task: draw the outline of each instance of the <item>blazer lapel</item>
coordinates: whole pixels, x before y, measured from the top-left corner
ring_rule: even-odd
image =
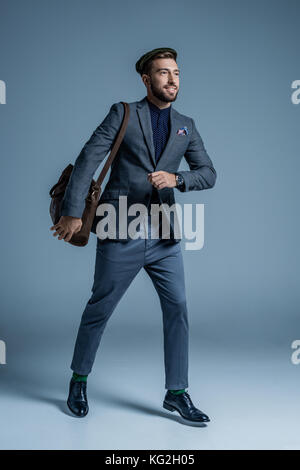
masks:
[[[138,103],[137,110],[139,116],[140,122],[143,132],[148,148],[151,159],[156,170],[158,171],[157,168],[161,163],[165,161],[169,154],[171,155],[170,151],[173,143],[175,140],[176,130],[176,126],[180,127],[180,123],[176,112],[171,105],[170,114],[170,133],[165,147],[157,163],[155,159],[155,151],[154,147],[152,126],[151,119],[150,111],[149,107],[147,103],[147,98],[145,97]]]
[[[180,120],[178,117],[176,110],[171,105],[170,114],[170,130],[169,137],[167,141],[164,149],[158,161],[156,166],[155,171],[159,171],[159,169],[164,166],[166,162],[169,157],[170,157],[171,159],[174,154],[173,150],[172,152],[172,147],[175,142],[176,130],[180,125]]]
[[[152,128],[150,111],[145,97],[140,101],[139,102],[137,106],[137,110],[139,117],[140,122],[143,132],[148,148],[150,155],[152,161],[154,166],[156,165],[155,156],[155,152],[153,140]]]

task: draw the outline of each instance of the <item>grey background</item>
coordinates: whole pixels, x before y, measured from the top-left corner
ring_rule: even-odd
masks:
[[[6,1],[0,0],[0,79],[6,81],[6,104],[0,106],[1,195],[1,304],[0,337],[7,345],[7,365],[0,365],[1,415],[6,423],[0,432],[0,448],[101,448],[105,449],[174,448],[300,448],[298,440],[300,367],[291,363],[291,342],[300,337],[299,302],[299,129],[300,107],[291,103],[291,82],[300,78],[298,54],[300,1],[253,0],[146,1],[46,0]],[[177,203],[205,203],[205,243],[203,249],[195,252],[183,250],[190,323],[190,393],[194,403],[212,418],[205,429],[183,426],[180,420],[162,409],[164,379],[161,312],[157,295],[145,272],[141,271],[117,307],[106,328],[89,382],[90,414],[81,422],[69,416],[65,404],[71,371],[69,367],[80,318],[92,286],[96,239],[94,234],[86,248],[76,248],[52,236],[48,192],[66,165],[75,160],[82,147],[114,102],[139,100],[145,96],[146,90],[134,66],[137,59],[146,51],[163,45],[177,49],[181,78],[178,98],[173,105],[178,111],[193,117],[218,174],[216,185],[211,191],[176,193]],[[277,429],[283,421],[285,425],[284,434]],[[183,160],[181,169],[189,169]]]

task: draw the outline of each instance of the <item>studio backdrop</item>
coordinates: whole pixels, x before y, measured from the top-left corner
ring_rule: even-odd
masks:
[[[299,448],[299,377],[300,371],[299,268],[300,74],[298,57],[300,0],[193,0],[181,1],[24,0],[0,0],[0,44],[1,264],[0,373],[1,449],[188,449]],[[204,213],[204,244],[199,250],[186,249],[186,240],[181,240],[190,328],[189,359],[189,391],[195,403],[212,417],[206,429],[180,426],[161,407],[164,391],[162,312],[158,296],[145,270],[141,270],[122,298],[107,324],[89,381],[90,416],[77,422],[66,410],[71,358],[81,315],[90,296],[93,283],[97,236],[92,234],[87,246],[79,248],[52,236],[49,191],[67,165],[75,161],[86,141],[116,103],[141,101],[148,93],[134,65],[144,52],[160,47],[174,47],[180,72],[180,92],[171,107],[194,120],[218,175],[214,188],[202,191],[175,192],[176,203],[202,205]],[[182,157],[180,171],[190,170],[187,161]],[[93,177],[99,176],[104,160]]]

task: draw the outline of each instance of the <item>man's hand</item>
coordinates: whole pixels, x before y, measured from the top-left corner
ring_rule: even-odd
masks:
[[[176,178],[175,174],[166,172],[167,171],[157,171],[152,173],[148,173],[148,177],[147,178],[154,187],[158,189],[163,189],[161,188],[167,187],[171,188],[176,187]]]
[[[59,222],[51,227],[50,230],[55,230],[55,231],[52,236],[60,235],[58,239],[59,240],[64,239],[64,241],[68,242],[72,237],[74,233],[76,233],[80,231],[82,226],[82,221],[80,218],[76,218],[71,216],[61,216]]]

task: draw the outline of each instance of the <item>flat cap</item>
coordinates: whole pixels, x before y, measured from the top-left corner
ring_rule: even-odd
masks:
[[[142,56],[140,58],[136,63],[136,70],[141,76],[143,71],[146,62],[158,53],[165,52],[170,52],[174,54],[176,61],[177,56],[177,52],[174,49],[165,47],[163,48],[157,48],[150,51],[146,53]]]

